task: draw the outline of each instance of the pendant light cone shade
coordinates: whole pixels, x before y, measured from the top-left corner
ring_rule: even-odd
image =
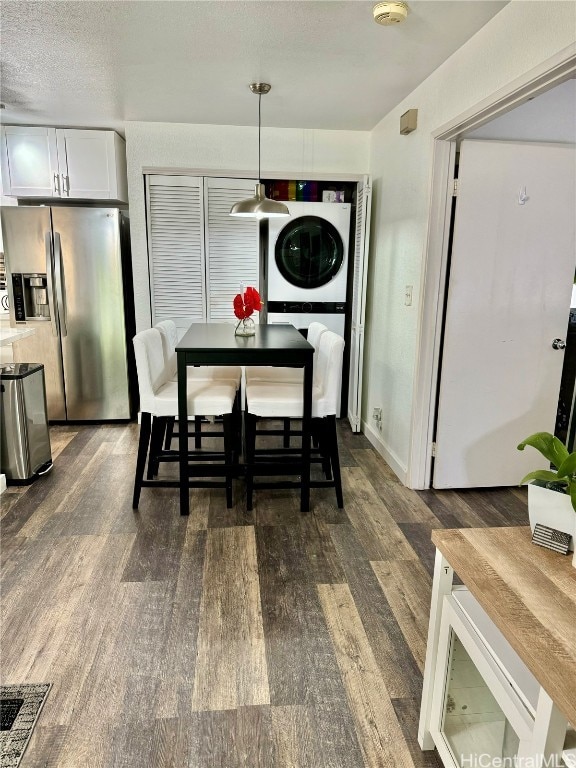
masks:
[[[250,85],[250,89],[259,96],[258,131],[258,177],[259,181],[255,186],[254,196],[250,198],[242,200],[232,206],[230,212],[230,216],[262,219],[267,218],[290,216],[290,212],[286,205],[278,201],[272,200],[266,197],[264,184],[260,183],[261,135],[261,95],[269,92],[271,86],[264,83],[255,83]]]
[[[258,182],[255,186],[255,192],[253,197],[242,200],[232,206],[230,211],[230,215],[240,217],[262,218],[285,217],[291,215],[286,205],[277,201],[269,199],[265,195],[265,186]]]

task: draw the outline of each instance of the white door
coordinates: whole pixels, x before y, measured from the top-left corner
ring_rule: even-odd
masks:
[[[189,176],[149,175],[146,179],[148,234],[152,315],[153,323],[165,320],[174,320],[181,336],[193,322],[204,322],[206,318],[206,299],[204,253],[204,214],[202,178]]]
[[[204,182],[206,283],[207,322],[237,322],[233,310],[233,300],[235,295],[239,293],[241,284],[259,289],[260,255],[259,222],[255,219],[230,216],[230,209],[237,201],[253,196],[256,180],[227,178],[205,177]],[[255,311],[253,318],[255,322],[259,322],[259,313]]]
[[[364,327],[366,303],[366,286],[368,266],[369,237],[371,202],[371,189],[369,177],[365,176],[363,181],[358,183],[357,196],[352,303],[351,318],[350,351],[348,401],[348,419],[353,432],[359,432],[361,425],[362,382],[364,339]]]
[[[553,348],[553,339],[565,339],[576,263],[575,223],[576,159],[574,146],[484,141],[463,141],[461,146],[458,189],[447,300],[437,422],[433,484],[434,488],[505,486],[515,485],[527,472],[544,466],[541,457],[532,450],[520,452],[515,449],[520,440],[537,431],[554,431],[564,352]]]
[[[5,126],[2,130],[2,162],[3,194],[7,196],[22,197],[59,197],[61,193],[61,180],[59,175],[56,133],[55,128],[39,127]]]
[[[63,196],[73,199],[114,199],[115,173],[114,133],[110,131],[67,129],[56,130],[59,162],[63,181]]]

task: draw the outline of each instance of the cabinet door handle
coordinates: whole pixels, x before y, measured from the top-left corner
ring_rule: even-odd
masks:
[[[60,177],[58,173],[54,173],[54,190],[56,194],[60,196],[61,194]]]
[[[70,188],[69,180],[69,176],[67,175],[62,174],[62,182],[63,192],[67,194],[69,194]]]

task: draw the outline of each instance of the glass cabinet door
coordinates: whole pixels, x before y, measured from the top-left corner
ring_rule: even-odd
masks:
[[[443,717],[441,730],[460,766],[464,766],[502,764],[502,758],[512,758],[517,754],[520,742],[518,737],[457,635],[451,630],[449,661],[444,698]]]

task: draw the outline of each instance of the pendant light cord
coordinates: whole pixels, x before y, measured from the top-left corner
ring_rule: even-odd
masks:
[[[261,94],[260,92],[259,97],[258,122],[258,181],[261,182]]]

